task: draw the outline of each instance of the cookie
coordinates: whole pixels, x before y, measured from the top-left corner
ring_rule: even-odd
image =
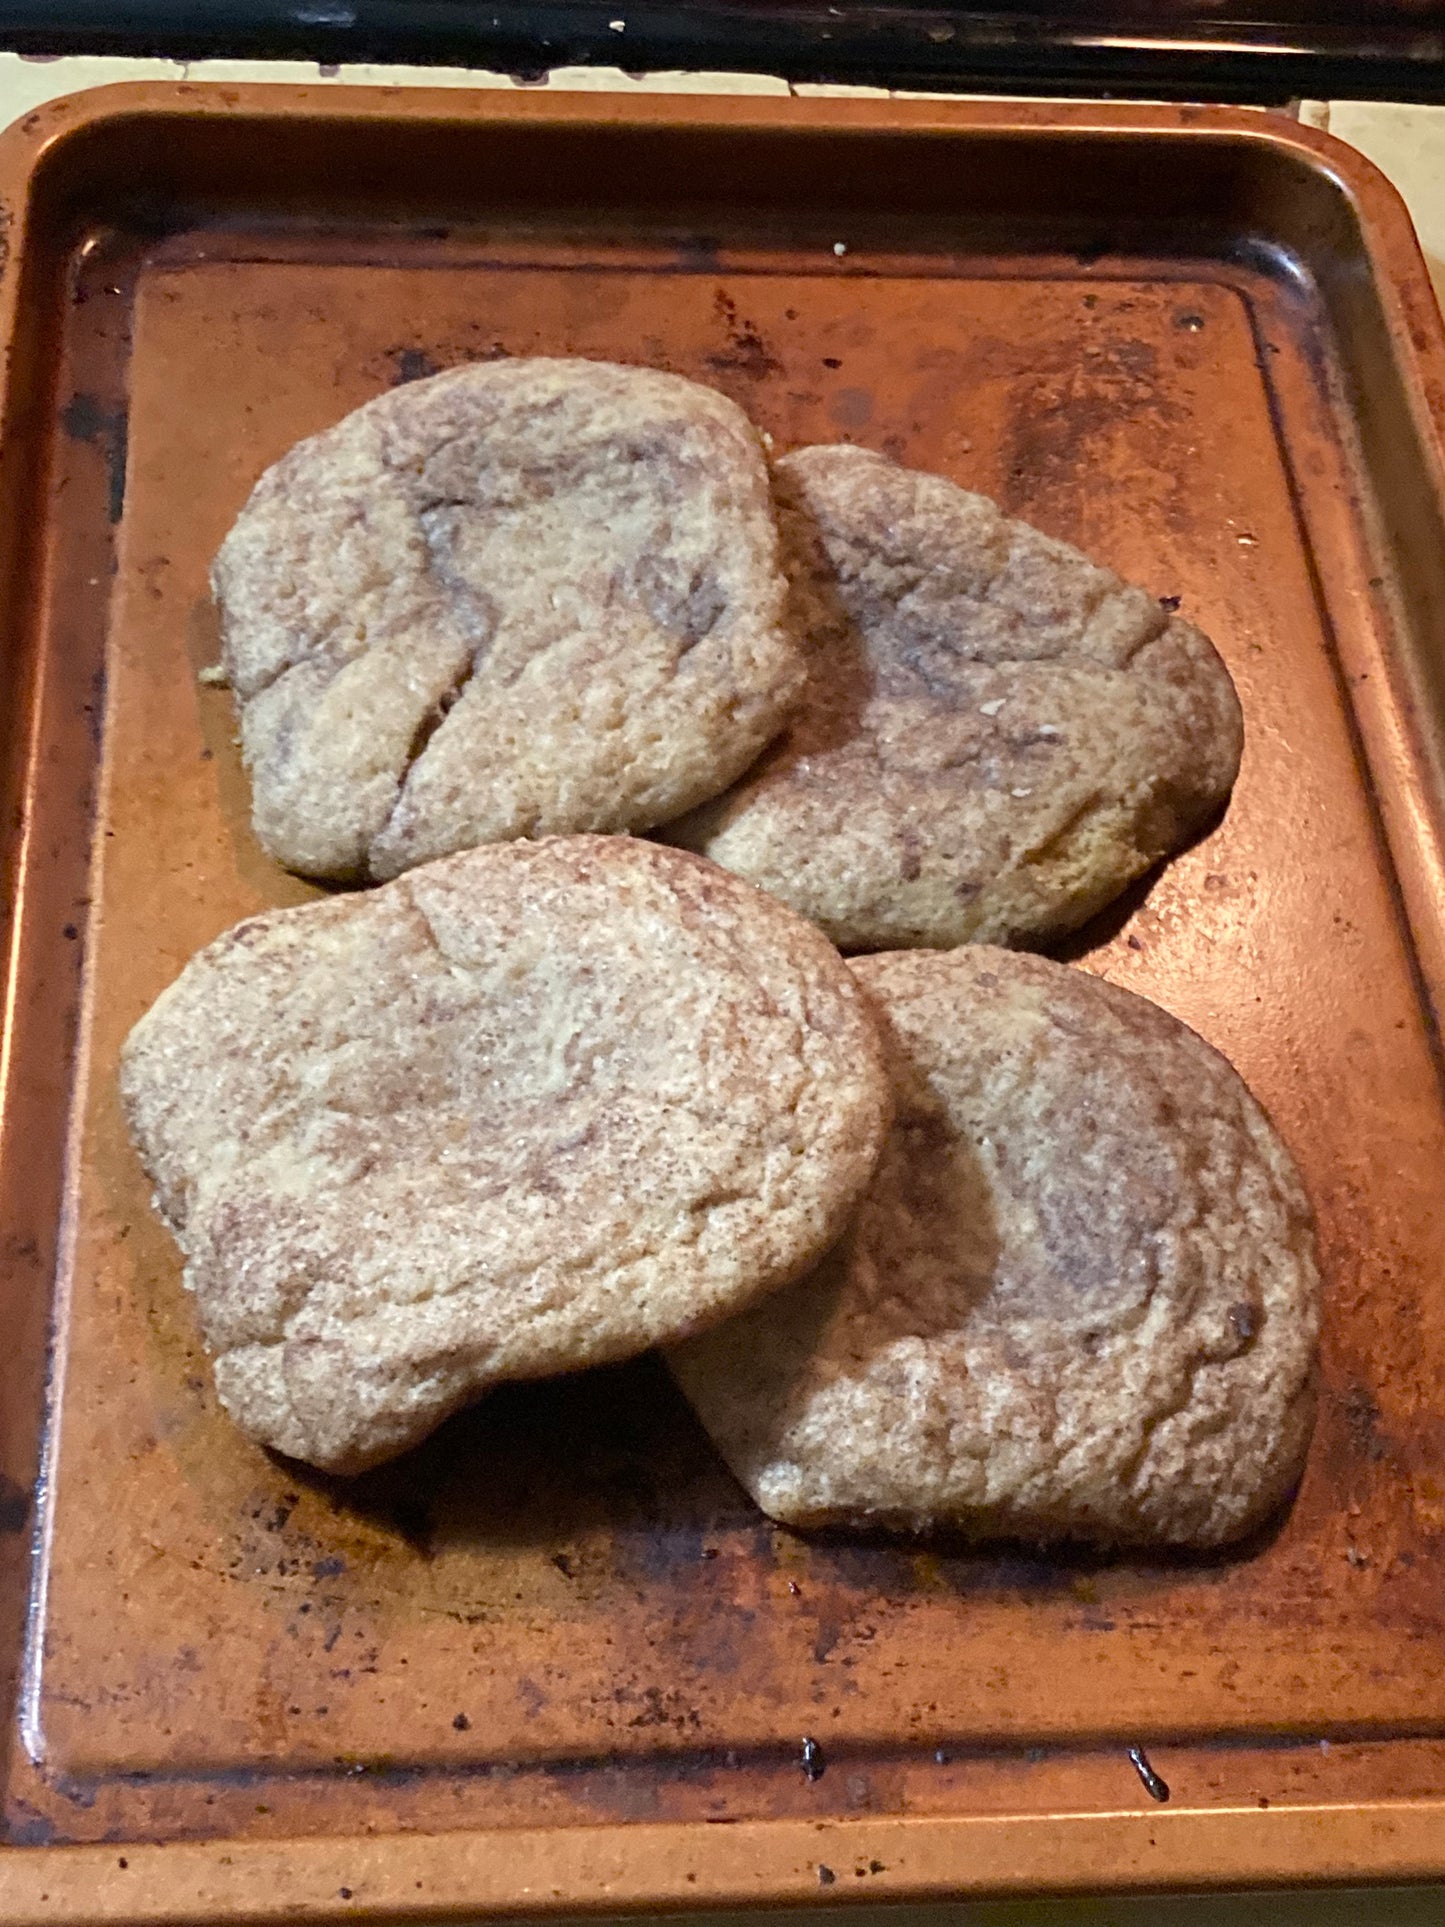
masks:
[[[282,864],[305,875],[351,881],[392,877],[420,862],[482,843],[550,833],[647,830],[727,787],[776,733],[803,680],[803,651],[780,624],[785,594],[761,442],[741,411],[717,392],[670,374],[595,362],[538,358],[463,367],[385,394],[293,449],[262,476],[213,563],[224,669],[237,696],[257,837]]]
[[[1233,684],[1208,639],[1145,592],[958,486],[850,446],[804,447],[778,463],[777,480],[795,627],[810,640],[812,667],[806,696],[787,734],[737,786],[665,833],[756,882],[822,926],[843,949],[1040,943],[1075,929],[1207,822],[1226,799],[1238,769],[1243,731]]]
[[[380,889],[251,917],[200,953],[134,1028],[122,1054],[121,1089],[129,1126],[181,1251],[223,1404],[253,1439],[330,1471],[353,1473],[402,1451],[489,1386],[621,1359],[709,1324],[802,1274],[838,1234],[870,1173],[886,1131],[890,1096],[875,1019],[847,968],[821,935],[761,893],[698,858],[625,838],[581,837],[484,847],[419,869]]]
[[[795,1526],[846,1525],[1027,1539],[1213,1547],[1247,1534],[1282,1503],[1298,1475],[1311,1427],[1319,1294],[1309,1207],[1289,1156],[1231,1065],[1190,1030],[1143,998],[1050,960],[978,946],[947,953],[889,953],[853,966],[887,1026],[897,1121],[851,1231],[807,1280],[669,1355],[674,1373],[734,1472],[767,1514]]]

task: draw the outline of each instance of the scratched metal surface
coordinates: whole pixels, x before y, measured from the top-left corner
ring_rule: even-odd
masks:
[[[1141,118],[1124,201],[1118,144],[1070,149],[1042,109],[952,110],[953,145],[894,152],[900,108],[810,107],[805,155],[776,147],[777,103],[745,103],[703,137],[675,103],[652,105],[653,144],[622,141],[593,102],[498,108],[462,114],[479,146],[449,175],[428,140],[386,148],[403,106],[359,143],[299,100],[261,169],[232,124],[183,119],[122,183],[103,145],[81,151],[49,227],[30,226],[30,325],[18,320],[11,490],[29,490],[28,536],[10,566],[15,707],[8,744],[10,875],[22,913],[10,1008],[0,1512],[10,1709],[3,1836],[14,1846],[597,1823],[1084,1814],[1150,1807],[1124,1749],[1140,1743],[1180,1804],[1205,1812],[1432,1795],[1445,1786],[1445,1311],[1439,1299],[1445,1124],[1420,914],[1434,875],[1407,834],[1430,800],[1400,716],[1423,714],[1438,502],[1428,452],[1412,444],[1403,344],[1375,314],[1327,163],[1257,137],[1205,153],[1208,117]],[[638,359],[716,383],[784,445],[847,438],[952,475],[1170,596],[1218,640],[1247,711],[1246,765],[1224,822],[1071,948],[1082,964],[1154,997],[1227,1051],[1298,1155],[1319,1214],[1328,1299],[1321,1421],[1301,1493],[1285,1519],[1228,1558],[1160,1561],[802,1540],[760,1519],[653,1362],[499,1394],[396,1465],[348,1484],[281,1463],[237,1436],[217,1407],[177,1264],[119,1120],[113,1066],[127,1028],[197,947],[245,913],[314,893],[270,864],[252,839],[228,696],[196,680],[216,651],[206,565],[257,474],[290,444],[388,386],[473,358],[537,352]],[[889,1891],[883,1853],[843,1869],[856,1894]],[[43,1398],[48,1310],[57,1351]]]

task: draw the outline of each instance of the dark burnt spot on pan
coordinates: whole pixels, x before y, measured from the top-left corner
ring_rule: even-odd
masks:
[[[1321,326],[1319,314],[1315,306],[1305,303],[1294,311],[1290,345],[1303,361],[1318,392],[1327,395],[1334,392],[1332,385],[1337,379],[1332,358],[1335,352],[1334,337]],[[1256,328],[1255,365],[1267,383],[1275,379],[1271,358],[1281,352],[1277,346],[1266,341]]]
[[[723,329],[728,344],[724,351],[709,354],[706,358],[708,366],[718,373],[736,373],[756,382],[783,371],[783,366],[771,353],[755,324],[740,315],[736,303],[725,289],[719,288],[714,295],[714,312]]]
[[[1008,380],[1008,399],[1000,450],[1001,502],[1008,512],[1028,518],[1043,507],[1051,517],[1068,519],[1069,509],[1095,490],[1116,461],[1131,461],[1141,440],[1170,437],[1180,424],[1181,407],[1155,342],[1137,333],[1138,323],[1119,309],[1105,319],[1096,315],[1083,341],[1063,340],[1046,348],[1026,366],[1020,366],[1014,344],[1001,339],[986,356]]]
[[[386,358],[393,366],[392,386],[399,386],[430,377],[442,371],[443,364],[436,361],[425,349],[414,346],[396,346],[385,351]]]
[[[286,1492],[273,1500],[262,1502],[252,1509],[250,1516],[265,1532],[283,1532],[300,1500],[300,1495],[295,1492]]]
[[[304,1478],[305,1468],[274,1458],[277,1474],[288,1482],[282,1489],[252,1494],[241,1506],[231,1550],[226,1560],[227,1575],[234,1579],[255,1579],[267,1585],[277,1579],[324,1581],[334,1575],[329,1562],[333,1556],[312,1534],[302,1530],[293,1516],[302,1504],[303,1493],[295,1487],[298,1475]],[[345,1569],[338,1559],[333,1572],[338,1574]]]
[[[1348,1439],[1353,1455],[1376,1464],[1387,1457],[1387,1445],[1381,1434],[1381,1411],[1376,1401],[1366,1386],[1355,1384],[1344,1396],[1341,1407]]]
[[[54,1820],[19,1797],[12,1797],[0,1818],[0,1844],[12,1847],[46,1847],[60,1843],[63,1838]]]
[[[64,1774],[57,1774],[52,1782],[55,1793],[71,1807],[80,1811],[89,1812],[95,1809],[100,1791],[94,1781],[73,1778]],[[88,1711],[95,1702],[87,1702]]]
[[[93,748],[99,750],[103,737],[107,684],[106,665],[102,662],[93,670],[89,680],[87,700],[82,704],[82,712],[85,716],[87,733]]]
[[[0,1533],[15,1534],[23,1532],[29,1520],[31,1507],[31,1494],[29,1490],[7,1475],[0,1473]]]
[[[619,1686],[612,1695],[620,1710],[623,1725],[630,1731],[664,1729],[678,1734],[698,1730],[702,1723],[701,1712],[676,1691],[652,1683],[639,1687]]]
[[[108,406],[93,394],[82,391],[73,395],[60,412],[62,428],[70,440],[98,448],[105,462],[108,482],[108,519],[114,525],[120,521],[124,503],[128,438],[128,413],[123,405]]]

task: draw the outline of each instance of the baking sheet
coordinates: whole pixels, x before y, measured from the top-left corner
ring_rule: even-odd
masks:
[[[1445,1861],[1432,1801],[1445,1784],[1441,1251],[1445,1121],[1430,992],[1438,969],[1440,467],[1424,400],[1439,371],[1439,323],[1401,210],[1356,156],[1288,126],[1220,112],[437,96],[165,87],[122,90],[33,115],[8,147],[10,382],[3,461],[9,707],[1,799],[14,920],[0,1170],[6,1244],[0,1507],[12,1693],[0,1912],[95,1919],[87,1878],[139,1918],[195,1903],[189,1868],[226,1887],[282,1857],[247,1905],[359,1904],[335,1857],[365,1841],[366,1904],[516,1908],[787,1899],[1432,1870]],[[496,1396],[399,1465],[347,1485],[285,1466],[238,1438],[215,1406],[172,1246],[151,1215],[114,1099],[114,1058],[128,1026],[199,945],[250,910],[307,896],[251,840],[228,697],[196,681],[217,650],[205,567],[257,473],[291,443],[387,386],[478,356],[544,352],[640,359],[715,383],[786,444],[851,438],[973,485],[1181,603],[1218,640],[1246,704],[1246,766],[1224,823],[1073,947],[1083,963],[1156,998],[1230,1054],[1293,1146],[1318,1208],[1327,1281],[1326,1398],[1303,1492],[1286,1521],[1228,1559],[1125,1562],[798,1540],[755,1514],[653,1362]],[[1156,1809],[1126,1757],[1144,1743],[1173,1796]],[[447,1831],[446,1865],[416,1872],[414,1831]],[[462,1851],[502,1828],[515,1872]],[[801,1773],[802,1737],[822,1745],[827,1772]]]

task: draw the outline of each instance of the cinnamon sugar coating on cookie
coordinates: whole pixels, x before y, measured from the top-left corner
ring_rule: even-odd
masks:
[[[797,715],[774,748],[732,789],[664,832],[767,888],[851,950],[988,942],[1029,946],[1074,930],[1208,821],[1228,796],[1239,765],[1243,730],[1232,682],[1207,637],[1145,593],[1065,544],[1003,514],[990,499],[852,446],[815,446],[785,456],[776,467],[785,561],[792,585],[791,622],[810,647],[810,679]]]
[[[462,367],[381,396],[288,452],[259,481],[213,564],[225,667],[237,698],[257,836],[281,863],[304,874],[350,881],[392,877],[417,863],[484,842],[585,830],[643,831],[727,787],[778,730],[802,683],[801,647],[781,625],[784,593],[762,444],[741,410],[714,390],[657,370],[541,357]]]
[[[802,1274],[840,1233],[880,1151],[891,1105],[875,1017],[849,970],[817,930],[705,860],[627,838],[587,836],[489,846],[420,868],[384,888],[249,918],[202,951],[133,1029],[124,1051],[120,1084],[130,1129],[183,1255],[222,1400],[243,1429],[264,1444],[327,1469],[352,1473],[404,1450],[489,1386],[621,1359],[715,1322]]]
[[[973,1536],[1212,1547],[1244,1536],[1282,1503],[1298,1475],[1312,1424],[1319,1293],[1310,1210],[1291,1159],[1233,1068],[1195,1034],[1150,1002],[1083,972],[1043,959],[974,945],[949,953],[887,953],[853,965],[886,1024],[897,1121],[851,1232],[808,1279],[670,1354],[672,1369],[728,1463],[767,1514],[791,1524],[958,1530]]]

